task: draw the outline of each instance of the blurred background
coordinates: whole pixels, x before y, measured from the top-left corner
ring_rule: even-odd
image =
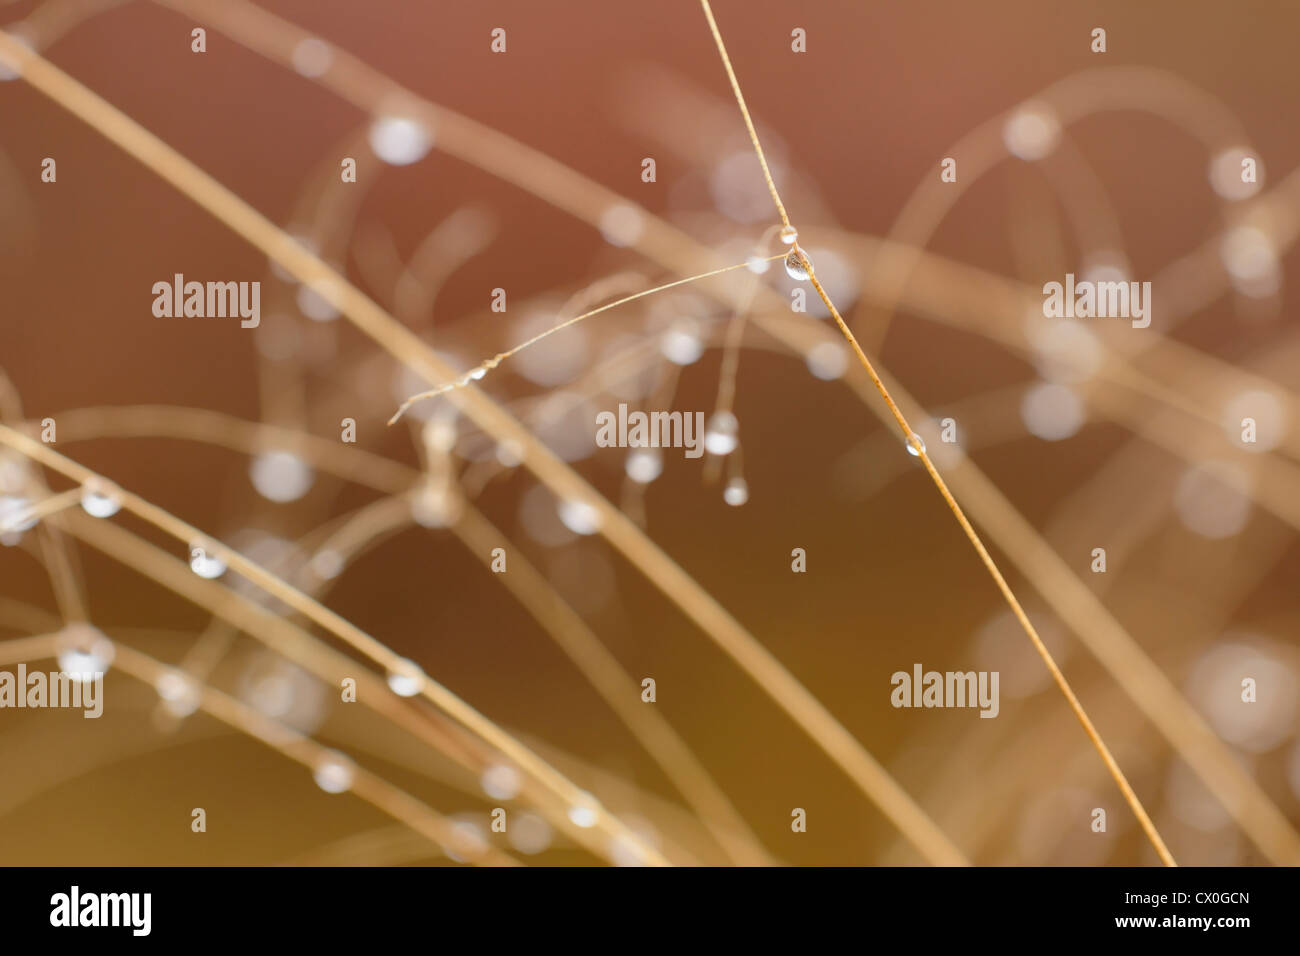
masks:
[[[1251,865],[1300,861],[1300,540],[1300,330],[1290,301],[1300,194],[1294,42],[1300,11],[1278,3],[790,3],[718,0],[713,8],[802,247],[867,350],[911,396],[903,405],[1181,864]],[[589,629],[617,666],[612,692],[669,724],[770,860],[799,865],[921,864],[925,858],[777,704],[631,561],[443,397],[385,426],[403,398],[428,386],[313,291],[98,133],[0,65],[0,352],[6,420],[36,438],[53,417],[57,449],[305,589],[533,748],[675,863],[744,862],[552,635]],[[461,371],[603,301],[782,248],[771,201],[698,3],[482,2],[0,2],[2,27],[162,139],[313,250]],[[834,714],[970,861],[982,864],[1082,865],[1158,863],[1087,737],[819,304],[796,313],[780,262],[645,297],[556,334],[476,383],[635,522]],[[94,521],[76,504],[0,541],[0,637],[53,634],[64,648],[79,610],[105,637],[228,695],[248,714],[313,736],[447,817],[464,845],[441,846],[347,790],[348,763],[307,769],[176,693],[108,666],[103,719],[63,711],[0,710],[0,863],[17,864],[464,863],[489,845],[533,865],[640,862],[624,843],[584,844],[501,756],[465,738],[420,698],[400,702],[408,721],[339,699],[338,684],[166,587],[130,556],[77,535]],[[595,445],[595,413],[631,407],[735,413],[740,445],[725,456],[639,456]],[[1000,672],[1001,714],[891,708],[889,675],[915,665]],[[1040,289],[1066,276],[1153,282],[1153,323],[1043,318]],[[152,285],[178,273],[197,281],[261,281],[261,320],[155,318]],[[74,485],[4,450],[0,488],[13,510]],[[229,571],[219,582],[307,628],[366,673],[383,672]],[[189,549],[124,511],[108,521],[181,563]],[[503,576],[486,567],[495,546],[513,563]],[[357,183],[339,181],[342,158],[357,159]],[[42,158],[57,159],[57,183],[40,181]],[[496,806],[510,813],[507,833],[489,830]],[[1239,179],[1242,158],[1257,159],[1258,182]],[[956,158],[957,182],[939,181],[943,158]],[[806,550],[807,573],[791,572],[792,549]],[[206,53],[191,52],[193,28],[206,28]]]

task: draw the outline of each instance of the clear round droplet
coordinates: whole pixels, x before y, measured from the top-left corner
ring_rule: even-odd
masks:
[[[304,496],[314,483],[314,472],[307,462],[292,452],[281,450],[272,450],[256,456],[250,464],[249,472],[252,483],[259,494],[271,501],[281,503],[291,502]]]
[[[369,142],[372,150],[379,159],[392,165],[407,165],[422,159],[433,146],[433,133],[420,121],[405,116],[383,116],[376,119],[370,127]]]
[[[93,478],[82,485],[81,506],[86,513],[94,517],[103,518],[110,517],[120,511],[121,503],[115,491],[106,483]]]
[[[600,515],[596,508],[584,502],[575,500],[562,500],[558,506],[558,514],[564,525],[572,532],[582,535],[590,535],[596,533],[600,527]]]
[[[723,493],[724,501],[729,505],[736,507],[743,505],[748,501],[749,495],[747,483],[743,477],[735,476],[728,481]]]
[[[389,687],[396,695],[404,697],[413,697],[421,692],[426,682],[426,675],[419,665],[408,659],[401,659],[388,673],[386,679]]]
[[[794,226],[786,225],[781,228],[779,235],[781,242],[788,245],[794,244],[798,238],[798,233]]]
[[[919,457],[920,453],[926,451],[926,446],[924,441],[918,433],[912,432],[909,436],[906,442],[906,446],[908,453],[915,457]]]
[[[812,273],[812,265],[811,260],[807,258],[806,254],[797,249],[792,249],[784,259],[785,268],[789,276],[798,281],[804,281],[809,279]]]
[[[354,777],[354,764],[347,756],[335,751],[331,751],[319,759],[313,769],[313,777],[317,785],[327,793],[335,794],[345,792],[351,788]]]
[[[660,449],[650,448],[637,448],[631,450],[627,457],[625,467],[628,477],[637,483],[645,484],[655,481],[663,471],[663,457]]]
[[[735,415],[728,411],[718,411],[711,416],[707,423],[704,440],[705,448],[709,453],[717,455],[728,455],[738,447],[738,434],[739,424]]]
[[[190,566],[194,573],[203,578],[214,579],[219,577],[228,569],[225,561],[215,555],[209,553],[203,546],[197,545],[191,547],[191,557]]]

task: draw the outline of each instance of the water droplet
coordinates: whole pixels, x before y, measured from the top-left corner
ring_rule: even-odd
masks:
[[[497,444],[495,451],[495,456],[499,464],[507,468],[517,467],[523,460],[523,447],[513,439],[507,439]]]
[[[347,756],[336,751],[330,751],[318,760],[313,770],[313,776],[316,783],[324,792],[333,794],[345,792],[351,788],[354,777],[354,764]]]
[[[432,131],[421,122],[409,117],[392,115],[377,118],[370,127],[369,140],[372,151],[384,162],[394,165],[406,165],[416,162],[424,157],[433,145]]]
[[[769,260],[760,256],[754,255],[747,258],[746,264],[749,271],[754,274],[758,275],[765,274],[769,269],[771,264]]]
[[[317,37],[308,37],[296,44],[292,52],[292,64],[296,71],[307,78],[315,78],[324,74],[332,64],[333,56],[332,48]]]
[[[20,22],[12,24],[6,24],[6,29],[11,39],[16,41],[29,50],[36,50],[36,44],[33,38],[31,29],[24,24]],[[8,65],[0,64],[0,82],[15,80],[21,76],[21,69],[11,69]]]
[[[678,319],[673,322],[660,338],[660,351],[668,359],[678,365],[684,366],[692,364],[700,358],[704,350],[704,344],[700,337],[698,325],[693,319]]]
[[[92,681],[95,674],[102,674],[107,671],[115,655],[114,645],[101,631],[86,622],[76,622],[65,627],[60,638],[61,647],[57,656],[60,670],[84,682]]]
[[[739,424],[735,415],[728,411],[718,411],[711,416],[707,423],[704,440],[705,448],[709,453],[717,455],[728,455],[738,447],[738,434]]]
[[[728,481],[723,493],[724,501],[729,505],[736,507],[743,505],[748,501],[749,495],[747,483],[743,477],[735,476]]]
[[[1003,131],[1004,144],[1012,154],[1025,161],[1036,161],[1044,158],[1054,150],[1060,137],[1060,123],[1051,108],[1045,104],[1037,102],[1028,102],[1016,109],[1006,121]]]
[[[16,545],[21,538],[22,533],[34,527],[38,522],[37,517],[26,515],[32,503],[26,497],[3,495],[0,499],[0,542],[8,546]]]
[[[345,565],[343,557],[339,552],[330,549],[317,552],[311,559],[310,565],[313,572],[323,580],[332,580],[342,573]]]
[[[915,457],[919,457],[920,453],[926,451],[926,446],[924,441],[918,433],[911,432],[906,442],[906,446],[908,453]]]
[[[521,778],[519,773],[515,768],[505,764],[494,764],[485,768],[481,777],[480,783],[485,793],[492,798],[502,800],[513,800],[521,790]]]
[[[627,457],[625,467],[628,477],[637,483],[645,484],[655,481],[663,471],[663,457],[660,449],[650,448],[637,448],[630,451]]]
[[[190,566],[194,573],[203,578],[212,579],[220,577],[227,569],[226,562],[219,557],[209,553],[202,545],[192,545],[191,550],[191,559]]]
[[[808,280],[813,272],[812,263],[805,253],[798,249],[792,249],[784,259],[785,268],[789,276],[798,281]]]
[[[274,450],[260,454],[251,461],[249,471],[251,481],[258,493],[270,501],[282,503],[294,501],[304,496],[314,483],[314,472],[308,464],[294,453],[283,450]]]
[[[545,851],[551,844],[553,833],[551,826],[544,818],[534,813],[526,811],[517,815],[512,819],[507,834],[507,838],[512,846],[521,853],[532,855]]]
[[[309,319],[319,322],[328,322],[338,319],[340,312],[331,297],[333,286],[330,280],[323,279],[316,282],[313,286],[300,285],[295,296],[299,310]]]
[[[798,238],[798,232],[793,226],[787,225],[781,228],[779,235],[781,242],[788,245],[794,244]]]
[[[82,485],[81,506],[86,513],[94,517],[103,518],[111,517],[120,510],[121,504],[116,492],[111,485],[98,479],[89,479]]]
[[[582,535],[590,535],[596,533],[600,527],[600,515],[596,508],[585,502],[574,500],[561,500],[558,506],[558,514],[564,525],[572,532]]]
[[[486,368],[478,367],[467,373],[467,377],[472,380],[480,380],[484,378],[487,372]]]
[[[198,688],[188,676],[178,671],[169,670],[158,677],[155,683],[155,689],[169,712],[178,717],[188,716],[198,709],[200,698]]]
[[[805,360],[809,370],[816,378],[827,381],[835,380],[843,376],[848,366],[848,351],[837,342],[828,340],[814,344],[805,354]]]
[[[400,697],[413,697],[422,691],[426,681],[426,675],[417,663],[408,659],[402,659],[387,673],[387,683],[391,690]]]
[[[598,815],[594,798],[589,795],[583,795],[580,801],[569,808],[568,817],[574,825],[583,828],[590,828],[595,826],[598,820]]]
[[[454,488],[444,483],[435,483],[431,480],[411,496],[411,511],[413,520],[422,527],[434,529],[447,527],[455,523],[460,515],[462,501]]]
[[[633,246],[640,238],[644,229],[644,219],[641,212],[636,207],[625,204],[608,207],[601,215],[599,226],[605,240],[612,245],[620,247]]]
[[[445,454],[453,450],[457,442],[458,434],[455,422],[444,413],[436,413],[425,424],[422,430],[422,435],[425,445],[432,451]],[[447,405],[439,405],[440,410],[452,407]]]
[[[1030,432],[1042,440],[1057,441],[1071,437],[1081,428],[1085,419],[1085,408],[1077,393],[1063,385],[1052,383],[1039,383],[1030,388],[1025,394],[1021,403],[1021,418]]]

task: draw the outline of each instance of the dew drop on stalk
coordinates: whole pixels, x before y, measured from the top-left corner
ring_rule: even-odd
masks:
[[[663,461],[662,454],[659,449],[651,448],[637,448],[629,451],[625,465],[626,473],[631,480],[640,484],[646,484],[652,482],[659,477],[663,469]]]
[[[408,659],[402,659],[389,670],[386,679],[389,687],[396,695],[404,697],[411,697],[420,693],[425,684],[426,676],[418,664]]]
[[[800,249],[792,249],[784,259],[785,268],[789,276],[798,281],[808,280],[813,272],[811,260]]]
[[[209,553],[202,545],[192,545],[191,550],[191,558],[190,565],[193,572],[202,578],[213,579],[220,577],[227,569],[226,562],[219,557]]]
[[[926,446],[924,440],[916,432],[911,432],[906,442],[906,446],[908,453],[915,457],[919,457],[920,453],[926,451]]]
[[[345,792],[351,788],[354,777],[353,762],[344,755],[335,751],[330,751],[318,760],[313,769],[313,776],[316,783],[324,792],[333,794]]]
[[[728,481],[723,493],[724,501],[729,505],[736,507],[743,505],[748,501],[749,495],[747,483],[743,477],[735,476]]]
[[[312,468],[299,456],[287,450],[271,450],[258,455],[250,463],[250,479],[258,493],[268,500],[279,503],[287,503],[303,497],[315,482]]]
[[[121,503],[117,495],[111,487],[106,483],[97,479],[91,479],[82,484],[81,505],[84,511],[91,516],[101,518],[110,517],[120,511]]]
[[[369,129],[369,143],[376,156],[390,165],[407,165],[422,159],[433,145],[433,134],[423,123],[410,117],[391,115],[378,117]]]
[[[798,237],[797,229],[789,224],[781,228],[779,235],[781,242],[787,245],[792,245],[797,241]]]
[[[736,416],[728,411],[718,411],[711,416],[707,423],[704,439],[705,448],[709,453],[717,455],[728,455],[738,447],[738,433],[739,425]]]
[[[601,524],[599,511],[591,505],[583,501],[566,499],[559,502],[558,511],[559,516],[564,525],[572,532],[582,535],[590,535],[596,533],[599,529]]]

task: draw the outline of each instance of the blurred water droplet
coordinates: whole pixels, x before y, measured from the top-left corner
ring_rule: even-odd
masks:
[[[259,494],[271,501],[281,503],[294,501],[304,496],[314,483],[314,472],[307,462],[292,452],[281,450],[274,450],[257,455],[250,464],[249,472],[252,483]]]
[[[843,376],[848,366],[848,351],[837,342],[829,341],[816,342],[805,354],[805,361],[809,370],[816,378],[827,381],[835,380]]]
[[[735,476],[728,481],[725,487],[723,495],[724,501],[729,505],[736,507],[743,505],[748,501],[749,495],[747,483],[743,477]]]
[[[769,271],[771,263],[766,258],[755,255],[747,257],[746,264],[748,269],[752,274],[761,275]]]
[[[397,695],[403,697],[413,697],[422,691],[426,682],[426,675],[417,663],[408,659],[402,659],[389,671],[386,678],[389,688]]]
[[[1003,131],[1004,144],[1012,154],[1023,160],[1034,161],[1044,158],[1054,150],[1059,140],[1061,131],[1059,122],[1054,112],[1045,104],[1037,102],[1028,102],[1019,107],[1006,121]]]
[[[335,794],[345,792],[351,788],[354,777],[354,764],[347,756],[336,751],[330,751],[319,759],[313,769],[313,777],[317,785],[326,793]]]
[[[369,142],[372,150],[379,159],[392,165],[407,165],[422,159],[430,150],[434,141],[433,133],[424,123],[409,117],[396,115],[378,117],[372,124],[369,131]]]
[[[197,686],[191,678],[178,671],[170,670],[160,674],[155,683],[155,689],[167,710],[176,717],[184,717],[193,713],[198,709],[201,697]]]
[[[625,465],[626,473],[631,480],[641,484],[646,484],[654,481],[661,475],[663,468],[663,459],[662,452],[655,448],[637,448],[629,451]]]
[[[76,622],[65,627],[60,635],[60,649],[57,656],[59,670],[85,682],[92,680],[96,673],[103,674],[107,671],[115,655],[114,645],[99,629],[85,622]]]
[[[585,502],[568,499],[559,501],[558,510],[558,515],[565,526],[572,532],[582,535],[590,535],[596,533],[600,527],[600,514],[596,508]]]
[[[519,773],[514,767],[504,764],[494,764],[485,768],[482,774],[480,782],[485,793],[492,798],[502,800],[512,800],[519,794],[521,787],[521,777]]]
[[[781,242],[787,245],[792,245],[797,241],[798,237],[797,229],[789,224],[780,228],[779,235]]]
[[[735,415],[728,411],[718,411],[711,416],[706,425],[704,440],[705,448],[709,453],[717,455],[726,455],[735,450],[739,443],[738,438],[739,423]]]
[[[328,44],[316,37],[307,37],[296,44],[292,52],[292,65],[299,74],[309,78],[315,78],[325,74],[332,64],[333,58],[333,50]]]
[[[676,364],[684,366],[692,364],[702,356],[705,346],[700,335],[699,324],[693,319],[681,318],[674,321],[662,335],[660,341],[660,351],[668,359]]]
[[[620,247],[632,246],[639,240],[644,230],[644,217],[638,208],[625,204],[619,204],[608,208],[601,214],[599,226],[605,240],[612,245]]]
[[[598,814],[595,800],[589,795],[583,795],[579,802],[570,807],[568,811],[568,817],[573,824],[582,828],[590,828],[595,826],[598,821]]]
[[[39,519],[27,514],[32,504],[30,500],[22,496],[2,495],[0,499],[0,542],[8,546],[16,545],[21,538],[22,533],[34,527]]]

